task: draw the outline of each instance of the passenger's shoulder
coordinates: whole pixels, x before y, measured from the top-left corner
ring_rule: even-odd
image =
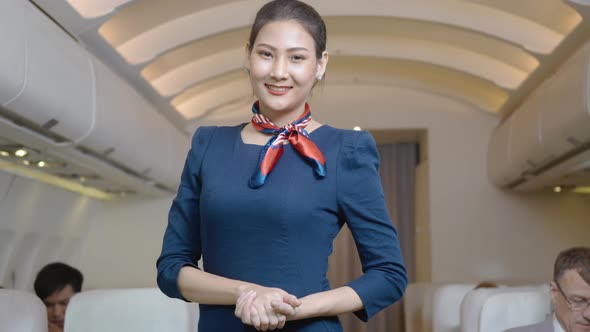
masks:
[[[552,320],[547,320],[542,322],[534,324],[518,327],[513,328],[503,331],[506,332],[553,332]]]

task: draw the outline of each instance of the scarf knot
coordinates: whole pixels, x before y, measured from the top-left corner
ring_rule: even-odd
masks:
[[[268,134],[272,134],[272,136],[263,148],[260,154],[258,165],[254,173],[249,182],[250,187],[256,189],[264,185],[266,178],[275,166],[280,158],[284,150],[284,146],[287,142],[291,144],[300,155],[311,165],[317,176],[322,177],[326,175],[325,159],[322,153],[309,137],[309,135],[305,128],[311,120],[311,112],[308,104],[306,102],[304,113],[293,122],[281,127],[276,126],[269,118],[260,113],[258,100],[252,106],[253,117],[251,123],[257,131]]]

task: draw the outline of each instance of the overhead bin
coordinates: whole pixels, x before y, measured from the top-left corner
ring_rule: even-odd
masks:
[[[531,98],[529,102],[522,106],[520,110],[511,117],[512,127],[512,135],[510,141],[510,156],[514,174],[521,176],[525,175],[532,169],[539,166],[546,161],[546,154],[543,148],[541,137],[540,120],[540,110],[542,106],[539,103],[539,98]]]
[[[590,43],[588,43],[570,57],[554,74],[545,81],[500,125],[494,130],[490,142],[488,154],[489,175],[492,182],[503,187],[510,186],[518,190],[533,190],[557,184],[571,172],[570,167],[560,167],[566,162],[571,162],[575,159],[576,163],[583,162],[590,148]],[[551,176],[541,176],[550,172]]]
[[[1,0],[0,5],[0,37],[3,44],[0,54],[0,105],[11,113],[9,115],[26,121],[14,123],[15,128],[21,126],[26,134],[34,133],[37,138],[42,138],[55,147],[50,149],[71,162],[80,151],[85,154],[79,157],[80,165],[94,170],[105,179],[111,174],[121,174],[121,170],[129,175],[132,183],[142,182],[147,186],[165,187],[171,191],[176,190],[190,139],[172,125],[142,96],[124,80],[90,54],[73,39],[28,1],[16,0]],[[108,172],[104,166],[116,168],[119,172]],[[95,166],[89,165],[89,160],[96,160]]]
[[[25,79],[26,45],[26,36],[25,38],[26,27],[24,23],[24,10],[22,5],[22,1],[12,0],[0,1],[0,13],[9,13],[6,15],[2,15],[0,22],[0,43],[2,50],[0,53],[0,105],[4,105],[8,103],[13,99],[17,97],[23,87]]]
[[[554,78],[550,80],[543,98],[544,105],[540,108],[541,122],[541,132],[546,150],[555,155],[562,155],[579,145],[590,140],[590,109],[589,105],[590,93],[589,81],[590,77],[590,42],[582,48],[566,63],[560,69]]]
[[[96,81],[96,111],[93,129],[88,136],[78,142],[80,146],[121,165],[137,174],[159,182],[167,171],[167,163],[166,159],[168,146],[167,138],[170,125],[163,117],[132,88],[98,60],[93,59]],[[154,179],[153,174],[159,175]]]
[[[499,186],[505,186],[517,179],[519,175],[515,170],[511,161],[510,147],[511,133],[511,129],[512,123],[511,119],[508,119],[494,129],[488,149],[488,173],[490,178],[493,183]]]
[[[18,59],[2,59],[14,63],[26,58],[24,84],[16,97],[3,105],[17,115],[39,126],[45,126],[66,139],[71,141],[75,141],[87,133],[91,125],[91,116],[93,105],[93,81],[91,65],[86,52],[81,47],[35,7],[27,1],[7,0],[8,6],[7,10],[13,10],[17,16],[21,15],[23,19],[19,22],[13,22],[14,26],[6,26],[2,30],[13,31],[23,29],[26,33],[17,37],[26,44],[25,55],[17,52],[9,52],[10,56],[18,57]],[[7,13],[2,17],[9,17]]]

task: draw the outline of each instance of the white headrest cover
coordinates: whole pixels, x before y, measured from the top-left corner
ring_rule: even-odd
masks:
[[[550,297],[548,287],[531,287],[530,289],[518,290],[510,292],[495,294],[489,297],[483,306],[480,316],[480,332],[492,332],[503,331],[510,328],[537,323],[543,321],[550,312]]]
[[[48,327],[47,318],[47,311],[45,306],[41,300],[34,294],[26,291],[5,289],[0,289],[0,331],[5,332],[47,332]]]
[[[194,303],[187,303],[181,300],[168,298],[158,288],[140,288],[136,289],[123,289],[97,290],[78,293],[71,300],[66,311],[65,332],[128,332],[139,331],[137,332],[164,331],[195,332],[197,328],[198,314],[198,305]]]

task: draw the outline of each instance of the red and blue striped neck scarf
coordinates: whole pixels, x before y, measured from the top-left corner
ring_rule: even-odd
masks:
[[[305,128],[311,120],[311,112],[308,104],[306,102],[304,113],[293,122],[282,127],[279,127],[271,122],[269,118],[260,113],[258,100],[252,106],[253,117],[251,121],[252,126],[258,131],[267,134],[274,134],[263,148],[261,152],[257,168],[249,182],[250,187],[255,189],[260,187],[264,184],[267,177],[279,160],[284,150],[284,144],[288,143],[311,164],[317,176],[322,177],[326,176],[326,169],[324,156],[318,148],[309,137],[308,133]]]

